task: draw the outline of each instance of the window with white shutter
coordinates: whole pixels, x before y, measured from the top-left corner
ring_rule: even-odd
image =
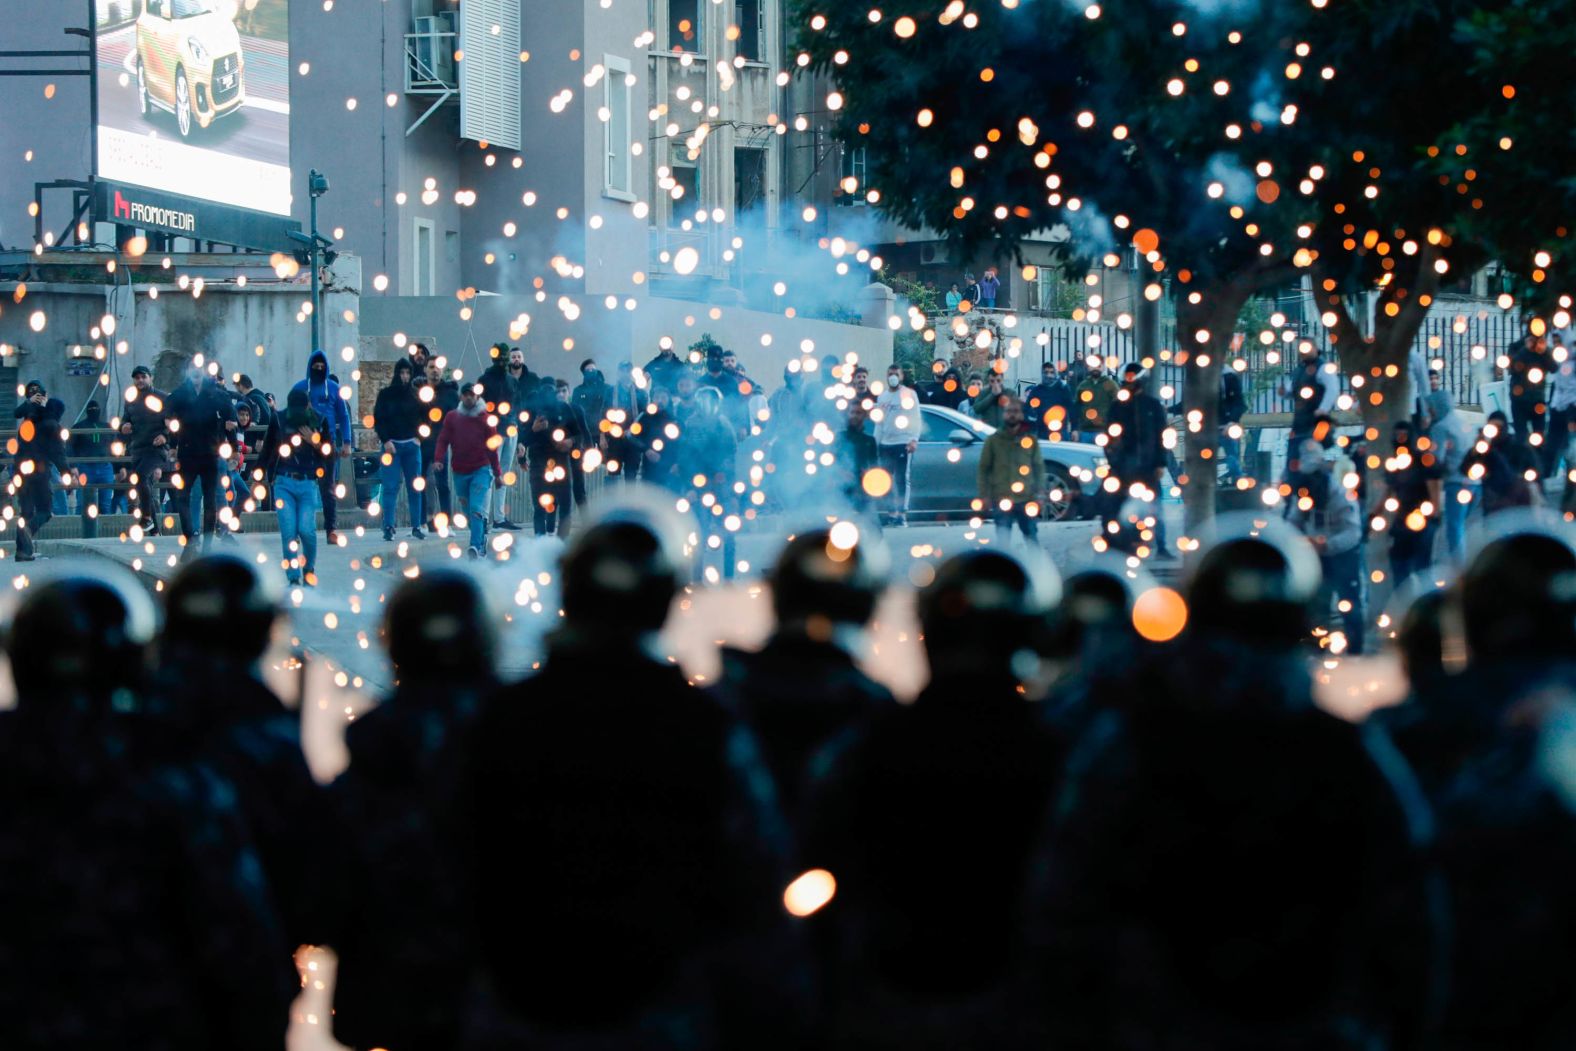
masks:
[[[521,146],[520,0],[467,0],[460,5],[459,48],[462,57],[458,64],[460,103],[461,137],[517,151]]]

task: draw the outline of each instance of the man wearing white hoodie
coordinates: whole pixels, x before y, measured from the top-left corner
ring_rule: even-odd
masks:
[[[880,516],[882,523],[888,525],[906,525],[909,494],[909,463],[922,430],[920,399],[916,391],[905,383],[902,367],[895,363],[887,371],[886,384],[876,401],[876,437],[879,466],[888,472],[892,480],[892,486],[883,504],[884,509]]]

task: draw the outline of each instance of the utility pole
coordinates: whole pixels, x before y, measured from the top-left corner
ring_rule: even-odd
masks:
[[[321,351],[320,288],[320,267],[327,262],[331,263],[337,254],[328,251],[334,243],[319,233],[317,223],[318,199],[326,194],[330,188],[328,178],[314,168],[309,172],[309,234],[292,230],[288,236],[306,246],[306,261],[311,269],[311,348],[313,352]]]

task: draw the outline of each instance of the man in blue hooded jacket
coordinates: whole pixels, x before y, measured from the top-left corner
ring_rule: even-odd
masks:
[[[307,392],[312,408],[329,421],[331,442],[337,446],[341,457],[349,457],[352,447],[352,424],[346,401],[336,380],[330,376],[328,359],[322,350],[314,350],[309,358],[307,378],[297,383],[293,389]],[[327,541],[331,545],[337,544],[337,501],[335,493],[338,458],[330,460],[323,475],[319,480],[319,486]]]

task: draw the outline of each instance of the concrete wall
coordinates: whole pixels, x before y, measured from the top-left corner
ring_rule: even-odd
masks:
[[[89,396],[119,397],[137,363],[154,367],[157,383],[166,384],[179,374],[180,363],[199,352],[219,360],[227,375],[247,373],[261,389],[273,393],[282,406],[287,389],[303,376],[311,338],[308,322],[298,319],[309,296],[302,284],[251,282],[244,288],[218,282],[206,285],[199,298],[175,285],[138,285],[132,310],[111,299],[112,286],[58,283],[31,283],[21,305],[11,304],[15,284],[0,283],[6,309],[0,313],[0,343],[14,350],[5,360],[17,366],[19,384],[36,378],[65,402],[72,418]],[[344,360],[343,349],[359,345],[359,298],[353,286],[334,287],[324,298],[323,344],[341,380],[354,386],[355,363]],[[66,348],[71,344],[103,345],[110,360],[101,376],[69,376]],[[110,340],[92,335],[107,312],[117,315],[117,329]],[[29,318],[41,310],[46,327],[34,333]]]

